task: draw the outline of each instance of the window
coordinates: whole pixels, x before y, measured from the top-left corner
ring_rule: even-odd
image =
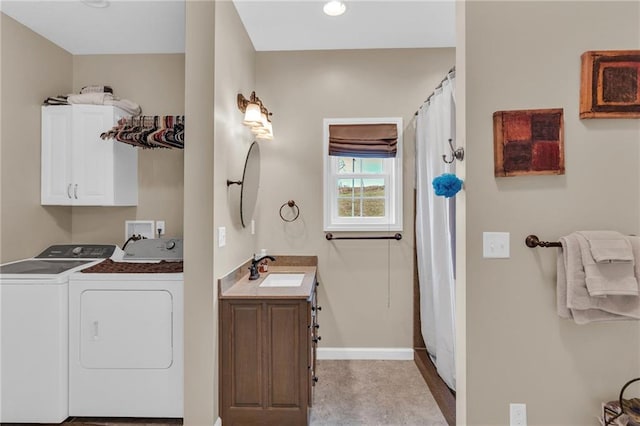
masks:
[[[324,143],[323,147],[324,165],[324,231],[402,231],[402,118],[376,118],[374,119],[324,119]],[[397,145],[392,141],[379,143],[383,148],[372,154],[372,148],[365,148],[359,153],[357,147],[359,138],[355,136],[354,148],[342,149],[340,155],[330,155],[330,126],[339,125],[353,125],[364,130],[368,126],[359,126],[383,124],[394,124],[397,134]],[[393,150],[386,147],[393,145]]]

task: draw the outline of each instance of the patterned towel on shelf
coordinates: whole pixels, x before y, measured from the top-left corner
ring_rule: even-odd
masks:
[[[184,149],[184,131],[185,115],[171,116],[136,116],[129,118],[123,118],[118,121],[117,125],[110,130],[99,135],[103,139],[114,139],[117,141],[146,149],[161,148],[167,148]]]
[[[623,399],[624,413],[621,413],[619,401],[612,401],[602,404],[602,415],[599,419],[602,426],[640,426],[640,398],[634,398],[630,399]]]
[[[640,398],[633,398],[631,399],[623,399],[622,404],[623,402],[624,413],[629,417],[629,421],[628,426],[640,426]]]
[[[56,95],[58,96],[54,96],[48,97],[44,100],[43,105],[69,105],[69,103],[67,99],[69,97],[66,95]]]

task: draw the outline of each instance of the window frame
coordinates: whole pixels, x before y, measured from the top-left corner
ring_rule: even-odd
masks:
[[[403,126],[401,117],[384,117],[380,118],[324,118],[323,123],[323,201],[324,231],[364,232],[371,231],[403,231],[403,225],[403,161]],[[382,123],[395,123],[398,131],[397,153],[395,157],[389,158],[383,158],[383,174],[356,173],[337,174],[335,157],[329,155],[329,125],[336,124],[380,124]],[[338,207],[338,179],[348,179],[353,178],[360,179],[376,179],[385,178],[385,217],[337,217]]]

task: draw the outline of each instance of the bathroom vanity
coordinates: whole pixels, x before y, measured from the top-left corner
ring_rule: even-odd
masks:
[[[276,262],[270,262],[269,271],[255,280],[248,280],[248,262],[218,281],[219,289],[220,409],[223,424],[305,425],[309,423],[309,408],[312,402],[313,386],[318,379],[315,375],[316,346],[320,338],[317,333],[319,327],[317,313],[321,309],[317,304],[317,257],[313,256],[276,256]]]

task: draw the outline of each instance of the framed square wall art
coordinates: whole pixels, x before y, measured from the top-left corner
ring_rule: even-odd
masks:
[[[564,162],[563,109],[557,108],[555,109],[519,110],[509,111],[498,111],[493,114],[494,136],[494,168],[496,177],[527,175],[559,175],[564,174]]]
[[[589,51],[582,54],[580,105],[580,119],[599,118],[640,118],[640,50],[617,50],[615,51]]]

